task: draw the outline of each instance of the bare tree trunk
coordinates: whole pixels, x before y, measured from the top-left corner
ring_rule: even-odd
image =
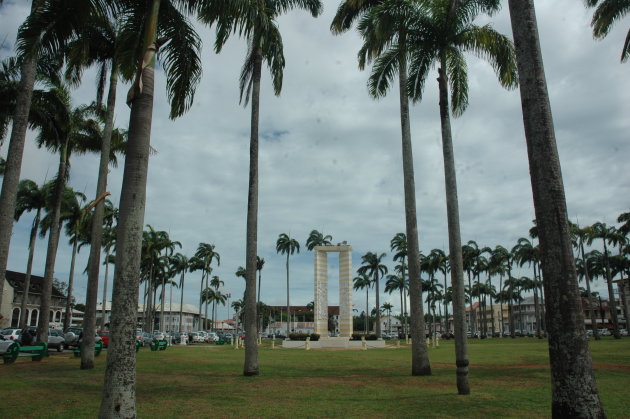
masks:
[[[182,274],[180,284],[180,309],[179,322],[179,326],[178,330],[181,334],[182,330],[182,326],[183,310],[183,306],[184,286],[184,272],[182,272]]]
[[[142,79],[142,91],[138,90],[138,84],[134,85],[135,95],[131,102],[131,107],[128,141],[119,209],[119,222],[117,230],[117,247],[112,304],[111,333],[102,399],[99,414],[99,418],[133,418],[137,417],[135,401],[136,363],[135,348],[138,289],[146,196],[146,186],[149,157],[154,85],[154,70],[155,58],[151,51],[155,43],[160,0],[152,0],[150,17],[145,28],[144,48],[145,54],[139,75]]]
[[[609,306],[611,318],[613,322],[613,335],[615,339],[621,339],[619,324],[614,293],[611,274],[607,247],[606,241],[607,240],[603,239],[604,243],[604,249],[605,271],[607,287],[609,298]]]
[[[584,251],[584,247],[582,239],[580,237],[580,249],[583,262],[584,262],[586,287],[588,294],[589,308],[593,333],[595,339],[600,340],[601,338],[599,334],[596,317],[596,312],[590,285],[590,275],[588,269],[587,262],[585,258]]]
[[[95,196],[95,200],[102,199],[96,205],[94,209],[91,232],[90,252],[88,266],[88,276],[84,320],[83,319],[84,335],[82,343],[81,360],[80,369],[94,369],[94,338],[96,331],[96,309],[98,293],[98,286],[102,248],[104,209],[103,197],[106,191],[109,160],[111,148],[111,137],[113,129],[114,111],[116,98],[117,72],[114,64],[111,72],[107,103],[107,112],[101,147],[97,185]],[[106,281],[105,284],[102,312],[102,321],[103,327],[105,322],[106,298]]]
[[[18,185],[20,180],[20,175],[30,108],[36,72],[37,54],[26,56],[21,68],[21,78],[16,99],[16,106],[12,123],[12,130],[7,155],[5,169],[0,196],[0,313],[2,310],[2,305],[8,257],[14,219]],[[32,4],[32,12],[39,2],[34,0]],[[0,319],[0,327],[9,326],[4,324]]]
[[[456,367],[458,394],[465,395],[470,393],[470,388],[468,380],[468,370],[469,364],[467,346],[463,268],[461,238],[459,220],[459,210],[455,166],[450,121],[447,77],[444,70],[446,61],[442,59],[439,71],[439,102],[441,122],[446,196],[451,272],[451,279],[454,297],[453,312],[454,310]]]
[[[538,338],[542,338],[541,331],[541,325],[540,316],[541,316],[539,304],[538,291],[538,284],[536,264],[534,262],[534,279],[533,277],[534,283],[534,305],[535,313],[536,333]]]
[[[256,300],[257,238],[258,214],[258,175],[259,135],[259,107],[262,58],[262,52],[259,45],[252,45],[255,55],[253,65],[251,107],[250,159],[247,217],[246,248],[246,269],[245,310],[245,357],[243,375],[248,376],[259,376],[257,337],[256,332],[257,313]],[[287,261],[287,306],[289,302],[288,295],[288,258]],[[255,34],[253,39],[259,39]]]
[[[110,258],[109,247],[106,252],[105,265],[105,272],[103,288],[102,309],[101,313],[102,321],[101,327],[105,328],[106,321],[105,320],[106,316],[107,302],[108,279],[109,263]]]
[[[399,57],[399,95],[401,123],[403,178],[405,201],[405,212],[409,278],[409,289],[411,301],[411,323],[412,349],[411,372],[413,376],[423,376],[432,374],[425,337],[425,324],[423,306],[421,302],[422,288],[420,277],[418,233],[415,191],[415,180],[413,164],[413,157],[409,117],[409,100],[406,92],[407,76],[407,65],[406,56]],[[377,296],[376,300],[377,306],[377,337],[381,339],[379,305],[379,289],[377,280],[376,288]],[[405,43],[404,34],[401,34],[401,45]]]
[[[543,65],[533,0],[509,0],[509,8],[516,51],[525,134],[527,145],[535,211],[540,237],[541,266],[543,271],[550,358],[552,381],[552,417],[557,418],[577,417],[604,418],[605,414],[598,394],[585,330],[568,222],[565,195]]]
[[[37,331],[37,340],[41,342],[48,342],[48,337],[50,317],[50,310],[55,263],[59,243],[60,233],[61,204],[65,187],[66,174],[68,159],[68,138],[60,148],[60,155],[58,172],[55,184],[55,194],[51,222],[49,230],[49,238],[46,257],[44,279],[42,289],[41,301]]]
[[[36,241],[37,231],[39,227],[41,211],[41,209],[38,209],[34,220],[29,243],[29,254],[27,264],[27,269],[25,278],[24,289],[20,309],[20,317],[19,328],[22,330],[27,326],[26,309],[29,294],[34,252]]]
[[[68,284],[67,300],[66,305],[64,322],[63,329],[65,331],[69,328],[71,324],[72,312],[72,298],[74,277],[75,261],[76,261],[77,247],[78,237],[76,236],[77,232],[75,232],[75,237],[73,241],[73,246]]]

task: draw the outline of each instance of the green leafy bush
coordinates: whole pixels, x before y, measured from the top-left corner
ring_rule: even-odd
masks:
[[[351,340],[361,340],[363,336],[364,338],[365,336],[365,340],[376,340],[378,339],[376,334],[372,334],[366,335],[358,333],[353,333],[352,336]]]
[[[318,341],[320,337],[320,335],[315,333],[310,334],[304,333],[293,333],[289,334],[289,340],[302,341],[306,341],[307,337],[310,337],[311,342],[312,341]]]

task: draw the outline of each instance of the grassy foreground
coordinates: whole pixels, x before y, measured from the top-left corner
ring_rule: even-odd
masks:
[[[409,347],[361,350],[329,350],[271,349],[268,343],[260,347],[259,356],[261,376],[242,377],[243,350],[236,350],[229,346],[204,345],[184,347],[169,347],[166,351],[152,352],[144,348],[138,355],[137,394],[138,416],[142,418],[253,417],[299,418],[304,417],[429,417],[433,418],[498,417],[538,418],[550,416],[550,386],[546,339],[521,338],[515,339],[472,340],[469,345],[471,365],[470,380],[472,395],[458,397],[455,386],[453,341],[441,341],[439,347],[429,349],[433,375],[429,377],[410,377],[410,352]],[[0,418],[93,418],[97,416],[101,394],[106,352],[96,359],[96,369],[88,371],[79,371],[79,360],[68,353],[54,355],[38,363],[22,359],[11,365],[0,364]],[[630,417],[630,339],[616,340],[605,338],[600,342],[590,341],[600,394],[609,418]]]

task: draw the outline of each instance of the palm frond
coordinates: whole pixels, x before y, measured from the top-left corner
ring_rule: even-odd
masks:
[[[424,87],[429,71],[433,68],[436,62],[438,51],[436,47],[429,43],[424,43],[415,46],[410,53],[411,60],[410,58],[407,83],[407,93],[410,99],[414,102],[421,101]]]
[[[489,62],[495,71],[502,86],[508,89],[512,89],[518,87],[518,75],[514,45],[510,39],[496,31],[489,24],[482,27],[471,25],[468,29],[458,35],[456,42],[463,50],[472,52],[479,57]]]
[[[240,94],[239,103],[243,103],[244,106],[247,106],[250,97],[253,84],[253,77],[254,65],[256,57],[256,48],[254,45],[254,40],[248,44],[248,49],[247,53],[246,58],[242,67],[239,79],[239,84]],[[243,95],[245,94],[244,103],[243,100]]]
[[[451,108],[453,116],[456,117],[460,116],[466,109],[468,105],[468,88],[467,65],[463,54],[457,48],[451,48],[446,51],[446,71],[448,76],[451,92]]]
[[[285,60],[283,52],[283,46],[282,37],[276,24],[274,24],[269,26],[262,43],[262,52],[263,60],[266,61],[272,77],[272,81],[275,95],[279,96],[282,90],[283,72],[285,65]]]
[[[202,69],[199,55],[201,47],[201,40],[188,19],[178,10],[166,1],[160,9],[160,13],[158,29],[159,37],[165,37],[169,42],[160,51],[158,57],[162,64],[167,76],[167,95],[171,104],[170,118],[174,119],[182,115],[189,109],[193,102],[195,90],[200,80]]]
[[[626,0],[603,0],[596,9],[592,17],[591,25],[593,28],[593,36],[596,38],[602,38],[606,36],[612,28],[613,24],[630,12],[630,1]]]
[[[368,81],[368,90],[371,96],[375,98],[384,97],[391,86],[391,84],[398,72],[399,68],[399,59],[402,52],[399,50],[398,45],[394,45],[385,51],[375,60],[370,77]]]

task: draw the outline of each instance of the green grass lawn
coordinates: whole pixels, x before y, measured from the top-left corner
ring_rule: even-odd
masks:
[[[215,417],[266,417],[289,418],[316,417],[427,417],[450,418],[475,417],[511,417],[534,418],[550,416],[550,383],[546,341],[532,338],[472,340],[469,344],[471,366],[470,373],[471,396],[457,396],[455,384],[453,341],[442,341],[439,347],[430,349],[430,357],[433,373],[430,377],[410,377],[410,351],[408,347],[362,350],[310,350],[272,348],[266,343],[259,349],[260,377],[241,376],[244,352],[228,346],[203,345],[184,347],[169,347],[167,351],[152,352],[144,348],[138,355],[137,392],[138,414],[140,418]],[[79,371],[79,361],[69,353],[54,355],[39,363],[21,359],[10,365],[0,365],[0,418],[94,418],[98,414],[106,355],[105,350],[96,360],[96,368],[89,371]],[[605,338],[600,342],[590,341],[600,393],[609,418],[630,417],[630,339],[616,340]]]

